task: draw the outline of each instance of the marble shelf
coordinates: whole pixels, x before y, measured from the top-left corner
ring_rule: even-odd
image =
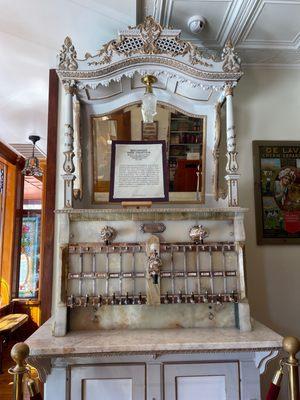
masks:
[[[241,215],[248,211],[248,208],[234,207],[219,208],[191,207],[184,208],[180,207],[160,207],[154,206],[148,209],[142,208],[106,208],[104,207],[100,209],[60,209],[55,211],[56,214],[68,214],[71,221],[91,221],[95,220],[104,221],[120,221],[125,220],[140,221],[185,220],[196,220],[211,219],[218,220],[233,219],[239,215]]]
[[[52,321],[49,320],[44,324],[26,341],[30,348],[30,356],[35,358],[44,357],[62,357],[88,355],[124,355],[181,353],[232,352],[279,350],[282,346],[282,337],[270,329],[254,320],[252,332],[242,332],[235,328],[213,329],[173,329],[151,330],[123,330],[83,331],[71,332],[63,337],[52,337]]]

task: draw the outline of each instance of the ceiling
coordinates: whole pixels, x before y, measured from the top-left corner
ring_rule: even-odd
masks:
[[[40,148],[46,152],[48,87],[48,70],[56,66],[56,56],[66,35],[71,35],[79,57],[83,57],[86,52],[95,53],[99,47],[117,35],[118,30],[141,21],[145,15],[152,15],[163,24],[182,29],[182,36],[201,46],[221,49],[229,36],[232,38],[245,65],[249,66],[273,68],[300,68],[300,0],[205,0],[109,0],[26,0],[2,0],[0,19],[0,45],[2,56],[0,60],[0,76],[1,80],[0,93],[0,140],[9,143],[29,143],[27,139],[30,133],[41,135]],[[201,33],[195,35],[189,32],[187,25],[189,17],[200,14],[206,18],[207,24]]]
[[[42,201],[42,189],[43,185],[42,180],[37,179],[36,177],[30,176],[26,176],[24,180],[24,203],[30,203],[33,201]]]

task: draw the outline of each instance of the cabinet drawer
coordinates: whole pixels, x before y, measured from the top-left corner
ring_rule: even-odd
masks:
[[[192,399],[203,400],[239,400],[239,373],[238,362],[232,362],[230,363],[198,363],[176,364],[166,364],[164,367],[164,386],[165,400],[188,400]]]
[[[145,400],[145,364],[136,364],[134,365],[115,365],[75,366],[71,368],[71,400],[97,400],[101,399],[110,400]]]

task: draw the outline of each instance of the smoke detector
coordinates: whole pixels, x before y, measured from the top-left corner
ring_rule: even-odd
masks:
[[[200,33],[204,28],[206,24],[206,20],[203,16],[199,15],[195,15],[191,17],[190,17],[187,23],[189,30],[194,34]]]

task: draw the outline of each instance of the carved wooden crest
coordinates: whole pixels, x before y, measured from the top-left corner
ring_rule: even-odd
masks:
[[[216,57],[213,53],[208,53],[205,49],[201,49],[189,42],[180,39],[181,30],[176,30],[163,28],[152,16],[147,16],[144,22],[134,27],[130,27],[126,30],[119,33],[119,38],[111,40],[100,49],[97,54],[93,56],[89,53],[85,53],[85,59],[90,60],[88,64],[92,66],[108,64],[112,61],[113,55],[116,54],[128,57],[134,54],[167,54],[173,57],[180,55],[183,56],[188,55],[190,63],[194,65],[199,64],[208,67],[212,66],[209,62],[205,61],[211,59],[215,61]],[[69,37],[67,37],[60,53],[59,69],[72,70],[77,69],[76,62],[76,51],[74,55],[74,47]]]

